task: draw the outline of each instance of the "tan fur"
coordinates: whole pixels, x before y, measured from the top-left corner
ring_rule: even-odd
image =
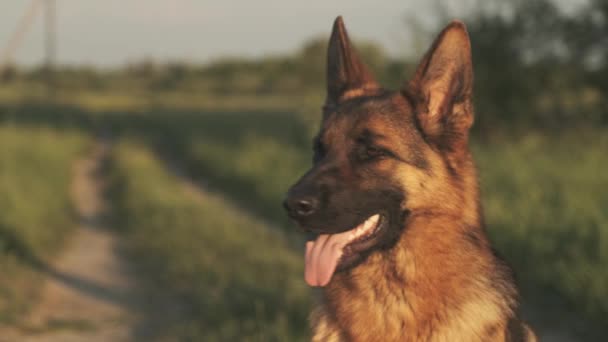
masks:
[[[485,278],[488,269],[492,269],[491,260],[485,253],[491,253],[488,247],[479,253],[471,253],[472,249],[463,242],[458,230],[449,228],[458,218],[421,215],[409,223],[408,229],[396,247],[386,254],[374,254],[365,263],[354,269],[351,275],[337,274],[335,279],[325,291],[325,296],[313,319],[314,341],[345,340],[350,341],[483,341],[490,326],[498,332],[506,330],[506,318],[513,314],[510,308],[512,303],[501,302],[500,297]]]
[[[345,101],[353,98],[365,96],[370,96],[378,92],[379,89],[377,84],[373,83],[369,84],[363,84],[360,88],[352,89],[343,92],[338,101]]]

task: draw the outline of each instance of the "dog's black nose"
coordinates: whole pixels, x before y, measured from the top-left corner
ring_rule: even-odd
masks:
[[[317,211],[318,205],[318,201],[313,197],[307,196],[305,197],[289,197],[285,200],[283,204],[289,215],[293,218],[297,219],[306,217],[311,215]]]

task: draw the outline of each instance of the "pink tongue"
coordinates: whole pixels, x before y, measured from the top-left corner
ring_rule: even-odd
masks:
[[[305,266],[305,280],[311,286],[324,286],[328,284],[337,266],[339,260],[342,255],[344,246],[357,237],[378,223],[379,215],[374,215],[358,226],[348,231],[335,234],[323,234],[317,237],[316,241],[310,241],[306,243]]]
[[[349,241],[350,230],[339,234],[325,234],[321,235],[314,241],[310,241],[306,244],[305,267],[305,281],[311,286],[324,286],[328,284],[335,270],[342,253],[342,249]]]
[[[306,243],[305,263],[305,280],[311,286],[324,286],[328,284],[337,266],[339,260],[343,253],[343,249],[349,242],[365,233],[370,231],[371,228],[376,226],[380,217],[377,213],[358,226],[350,230],[341,233],[333,234],[325,234],[319,235],[315,241],[310,241]]]

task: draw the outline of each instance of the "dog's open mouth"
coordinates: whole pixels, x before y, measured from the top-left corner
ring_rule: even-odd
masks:
[[[384,216],[379,214],[375,214],[366,219],[364,222],[353,228],[344,232],[333,234],[320,234],[314,241],[310,241],[306,243],[305,266],[305,280],[311,286],[324,286],[328,284],[335,271],[349,262],[352,257],[360,251],[366,249],[373,238],[381,231],[385,224]]]

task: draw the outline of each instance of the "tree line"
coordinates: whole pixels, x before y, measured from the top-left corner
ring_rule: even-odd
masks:
[[[461,17],[467,25],[472,42],[476,84],[476,107],[479,114],[477,126],[483,128],[498,124],[503,125],[535,124],[546,127],[568,126],[574,123],[584,123],[596,125],[608,123],[608,8],[606,0],[588,0],[569,12],[562,10],[555,1],[547,0],[475,0],[468,3],[467,14]],[[326,36],[306,42],[298,51],[291,54],[254,59],[224,58],[205,64],[181,63],[159,63],[149,60],[129,64],[121,68],[104,70],[88,67],[63,66],[55,71],[55,82],[59,88],[99,91],[134,89],[149,92],[162,92],[169,91],[227,97],[246,94],[259,96],[270,95],[300,96],[323,92],[325,77],[325,58]],[[356,42],[357,48],[382,82],[390,88],[398,88],[406,77],[411,74],[420,56],[401,58],[390,56],[375,42]],[[43,67],[25,70],[9,66],[0,73],[0,81],[4,86],[21,82],[43,82],[47,74]],[[437,2],[439,17],[435,24],[422,24],[410,18],[406,22],[406,29],[418,32],[428,47],[431,38],[446,22],[450,14],[443,2]]]

